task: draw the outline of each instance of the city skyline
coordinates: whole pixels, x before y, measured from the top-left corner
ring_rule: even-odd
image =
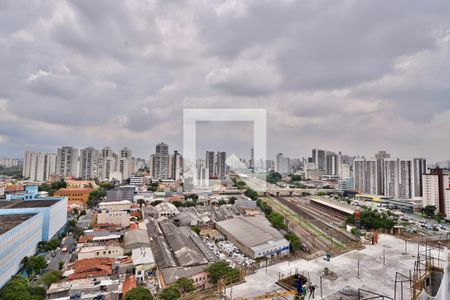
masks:
[[[447,54],[450,43],[448,36],[450,4],[446,1],[408,2],[408,11],[400,5],[393,5],[387,15],[384,4],[376,1],[362,2],[349,1],[349,5],[334,3],[235,1],[197,3],[192,1],[149,4],[145,2],[123,2],[111,4],[99,9],[85,2],[51,2],[43,6],[13,0],[2,4],[1,36],[0,107],[0,156],[15,157],[29,149],[47,152],[61,145],[128,147],[142,157],[162,139],[182,153],[182,112],[184,108],[233,107],[266,108],[268,113],[268,156],[273,157],[280,151],[291,157],[306,155],[311,148],[340,149],[344,152],[370,154],[376,149],[389,149],[401,157],[427,157],[431,162],[449,159],[444,150],[450,148],[450,105],[446,81],[450,60]],[[225,139],[237,149],[242,138],[231,132]]]

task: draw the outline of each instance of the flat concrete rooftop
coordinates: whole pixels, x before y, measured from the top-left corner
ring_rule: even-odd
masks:
[[[350,296],[345,296],[346,291],[356,291],[360,288],[388,296],[393,297],[395,282],[395,273],[399,272],[405,275],[409,275],[409,271],[413,272],[418,248],[418,244],[407,242],[407,254],[404,254],[405,242],[391,235],[379,235],[379,244],[369,245],[361,251],[353,251],[331,258],[330,262],[325,261],[322,257],[309,261],[302,259],[290,262],[284,262],[265,268],[259,269],[256,273],[246,277],[246,282],[233,287],[232,292],[233,298],[242,297],[252,297],[272,292],[284,291],[281,287],[275,284],[281,274],[287,276],[297,271],[310,279],[311,283],[317,286],[315,296],[320,299],[320,277],[327,267],[335,276],[325,276],[322,280],[322,292],[323,298],[329,300],[346,299],[354,299]],[[404,297],[409,297],[409,291],[404,290]],[[229,287],[226,292],[229,297],[232,290]],[[358,279],[358,259],[360,266],[360,273]],[[383,261],[383,253],[385,253],[385,265]],[[420,251],[426,248],[420,246]]]
[[[28,208],[45,207],[49,207],[55,204],[56,203],[60,201],[58,200],[47,199],[45,200],[28,200],[4,201],[0,201],[0,208],[3,209]]]
[[[14,215],[0,215],[0,235],[10,230],[24,222],[33,217],[36,214],[16,214]]]

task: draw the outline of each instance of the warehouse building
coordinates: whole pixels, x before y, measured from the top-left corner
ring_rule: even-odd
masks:
[[[31,256],[35,254],[37,245],[40,241],[47,241],[59,233],[63,228],[67,222],[67,198],[49,197],[41,197],[36,186],[27,186],[25,192],[16,194],[7,201],[0,201],[0,288],[15,274],[19,271],[22,259],[26,256]]]
[[[32,214],[37,214],[42,218],[43,224],[41,240],[46,241],[50,240],[53,237],[64,227],[67,222],[67,198],[63,197],[60,198],[56,197],[33,197],[33,200],[22,200],[0,201],[0,215]]]
[[[220,260],[209,247],[204,243],[200,237],[193,232],[187,227],[177,227],[171,221],[164,217],[147,223],[147,230],[152,242],[151,248],[157,265],[159,270],[158,275],[159,287],[164,288],[172,284],[180,278],[185,277],[194,280],[196,288],[205,288],[207,281],[207,274],[205,271],[210,264]]]
[[[42,236],[43,222],[42,216],[38,214],[11,214],[9,215],[0,215],[0,289],[8,282],[11,277],[19,271],[23,257],[35,255],[36,247]]]
[[[245,254],[251,258],[254,259],[261,257],[270,257],[274,256],[285,255],[289,253],[289,243],[263,216],[249,217],[238,216],[232,219],[221,221],[216,223],[216,227],[221,233],[225,235],[228,240],[234,244]]]

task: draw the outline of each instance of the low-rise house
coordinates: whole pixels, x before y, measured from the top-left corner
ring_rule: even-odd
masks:
[[[155,208],[157,212],[158,217],[172,217],[180,213],[178,209],[171,203],[167,202],[163,202],[155,206]]]
[[[78,253],[78,259],[84,259],[104,257],[109,258],[116,258],[120,257],[124,255],[124,252],[123,247],[118,244],[117,244],[110,242],[110,243],[103,245],[97,245],[85,246],[78,250],[77,255]]]
[[[138,281],[143,282],[147,275],[156,268],[155,260],[152,251],[150,247],[140,247],[132,251],[132,258],[133,264],[135,268],[135,276]]]
[[[128,227],[130,224],[130,216],[131,202],[127,200],[122,201],[108,202],[103,202],[99,204],[99,211],[97,215],[97,224],[104,224],[117,225],[123,227]]]
[[[124,242],[124,248],[125,252],[131,251],[131,250],[143,247],[150,247],[150,240],[148,236],[147,230],[138,229],[134,229],[126,232],[125,231]]]
[[[103,277],[113,274],[113,265],[116,259],[112,258],[101,257],[103,258],[94,258],[80,259],[68,266],[66,271],[64,272],[63,276],[66,277],[70,280],[90,278]]]

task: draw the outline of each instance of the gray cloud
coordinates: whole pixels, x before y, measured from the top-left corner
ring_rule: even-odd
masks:
[[[449,159],[448,154],[441,150],[450,146],[448,139],[450,106],[449,95],[450,3],[446,1],[399,1],[389,4],[378,1],[302,1],[238,0],[216,1],[52,1],[46,2],[13,0],[0,3],[0,146],[0,156],[21,156],[23,151],[30,149],[51,151],[61,144],[123,147],[128,144],[138,155],[146,156],[152,151],[155,143],[165,141],[181,150],[182,138],[182,111],[184,107],[255,107],[268,109],[269,141],[269,155],[281,152],[297,157],[309,154],[310,147],[326,147],[351,153],[370,155],[381,147],[403,156],[424,155],[433,160]],[[243,154],[242,139],[225,138]],[[204,130],[206,138],[213,131]],[[225,132],[239,134],[239,129]]]

